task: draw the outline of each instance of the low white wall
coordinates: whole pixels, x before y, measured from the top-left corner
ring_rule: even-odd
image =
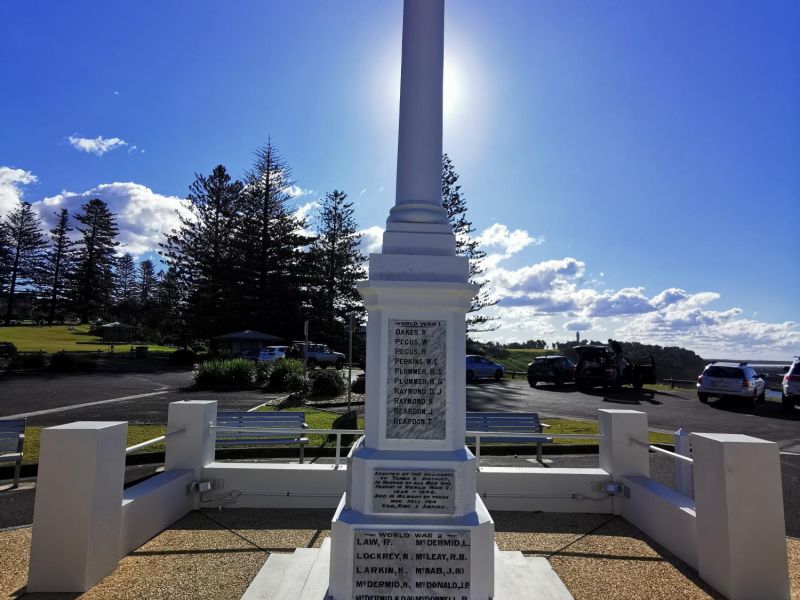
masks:
[[[194,469],[175,469],[157,475],[123,491],[120,542],[120,556],[124,556],[131,552],[187,514],[193,507],[193,494],[189,492],[189,487],[194,479]]]
[[[250,508],[336,508],[345,489],[347,470],[343,464],[337,469],[334,465],[231,463],[214,461],[208,464],[203,471],[203,479],[214,480],[214,489],[203,494],[201,507],[213,507],[222,504],[227,507]],[[235,502],[230,501],[235,497]]]
[[[478,491],[489,510],[510,511],[577,512],[586,513],[612,513],[612,498],[603,492],[593,488],[593,483],[601,489],[603,483],[611,483],[611,477],[605,470],[597,468],[554,468],[548,469],[534,468],[482,467],[478,476]]]
[[[692,500],[648,478],[641,476],[621,477],[621,482],[625,487],[621,496],[621,515],[643,532],[658,542],[695,569],[698,567],[697,531],[697,522],[694,504]]]

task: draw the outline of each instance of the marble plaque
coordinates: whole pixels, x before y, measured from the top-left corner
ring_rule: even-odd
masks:
[[[446,435],[446,320],[389,319],[388,324],[388,361],[386,438],[391,439],[444,440]]]
[[[454,483],[454,470],[421,470],[375,469],[373,473],[373,513],[410,513],[451,514],[455,512]]]
[[[421,597],[427,600],[470,600],[470,531],[415,530],[356,530],[354,536],[353,599],[358,600],[398,600]]]

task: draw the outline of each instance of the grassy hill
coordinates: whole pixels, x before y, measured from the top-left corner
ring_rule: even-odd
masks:
[[[38,327],[27,326],[0,327],[0,342],[10,342],[14,344],[19,352],[34,352],[41,351],[53,353],[63,350],[70,352],[95,352],[99,350],[105,351],[109,350],[109,345],[103,342],[100,337],[89,334],[89,326],[85,325],[75,326],[71,332],[67,326]],[[130,352],[131,344],[114,344],[114,352]],[[174,348],[147,344],[149,349],[155,351],[173,351]],[[141,344],[132,344],[136,347]]]
[[[506,356],[490,356],[491,359],[503,365],[507,371],[520,371],[525,372],[529,363],[533,361],[536,357],[547,355],[556,355],[561,353],[555,350],[533,349],[508,349],[503,352],[498,354],[509,354]]]

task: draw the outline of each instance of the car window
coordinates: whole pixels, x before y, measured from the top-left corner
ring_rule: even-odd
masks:
[[[710,377],[744,379],[744,374],[742,369],[735,367],[713,366],[709,366],[704,374]]]

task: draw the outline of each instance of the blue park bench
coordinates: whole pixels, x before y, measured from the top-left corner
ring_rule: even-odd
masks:
[[[480,436],[479,440],[474,436],[467,435],[466,440],[468,444],[474,444],[476,449],[476,458],[480,461],[480,445],[484,443],[501,442],[518,443],[535,443],[537,447],[537,460],[542,463],[542,443],[552,443],[553,438],[542,434],[543,427],[549,427],[541,423],[537,413],[510,413],[488,412],[466,412],[466,430],[474,432],[496,432],[501,435],[493,436]],[[526,436],[503,436],[502,433],[525,434],[531,434]]]
[[[13,488],[18,487],[24,446],[26,420],[23,418],[18,419],[10,419],[0,420],[0,462],[15,462],[14,479]]]
[[[301,412],[281,411],[268,412],[226,411],[218,411],[217,416],[217,426],[221,427],[242,429],[238,431],[216,430],[216,445],[220,447],[245,446],[259,447],[271,445],[300,445],[300,465],[304,459],[304,447],[308,442],[308,438],[301,434],[293,432],[289,433],[281,430],[296,430],[309,428],[305,421],[305,413]],[[255,427],[263,431],[252,431]]]

